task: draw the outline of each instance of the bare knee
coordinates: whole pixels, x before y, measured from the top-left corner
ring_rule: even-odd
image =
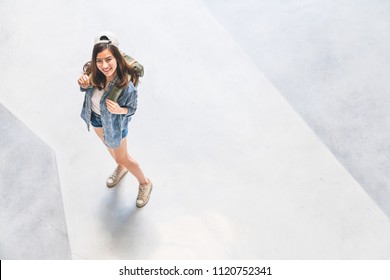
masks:
[[[126,156],[120,156],[115,158],[115,160],[118,165],[125,166],[130,166],[135,167],[133,166],[138,166],[138,163],[128,155]]]
[[[117,156],[116,155],[115,160],[118,165],[124,166],[127,165],[129,161],[127,157],[128,156]]]

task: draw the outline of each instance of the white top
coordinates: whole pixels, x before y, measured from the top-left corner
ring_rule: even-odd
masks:
[[[100,115],[100,102],[102,97],[104,93],[104,90],[100,90],[97,88],[95,88],[95,89],[92,96],[92,109],[95,113]]]

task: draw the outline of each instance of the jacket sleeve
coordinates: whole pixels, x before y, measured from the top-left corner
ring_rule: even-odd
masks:
[[[137,109],[137,97],[138,99],[137,89],[130,83],[128,87],[124,89],[119,99],[118,100],[119,105],[122,107],[128,108],[128,112],[125,116],[130,116],[134,115]]]
[[[91,86],[87,88],[84,88],[80,86],[80,90],[81,92],[85,92],[89,89],[93,87]]]

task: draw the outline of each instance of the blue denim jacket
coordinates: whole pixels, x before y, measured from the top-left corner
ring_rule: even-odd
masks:
[[[100,102],[100,107],[102,123],[104,135],[104,142],[107,147],[115,149],[119,147],[122,139],[122,131],[127,127],[132,115],[134,115],[137,108],[137,90],[130,81],[127,87],[123,89],[117,101],[120,107],[128,108],[129,109],[127,114],[111,114],[108,110],[106,104],[106,100],[116,81],[116,79],[108,85],[108,89],[104,93]],[[81,92],[86,92],[81,114],[82,119],[86,122],[88,130],[89,132],[90,127],[92,96],[95,88],[91,87],[86,89],[80,88]]]

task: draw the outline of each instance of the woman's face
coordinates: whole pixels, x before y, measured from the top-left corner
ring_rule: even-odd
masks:
[[[96,64],[98,68],[106,77],[108,81],[110,81],[114,79],[116,75],[117,63],[117,62],[110,50],[106,49],[97,54],[96,60]]]

